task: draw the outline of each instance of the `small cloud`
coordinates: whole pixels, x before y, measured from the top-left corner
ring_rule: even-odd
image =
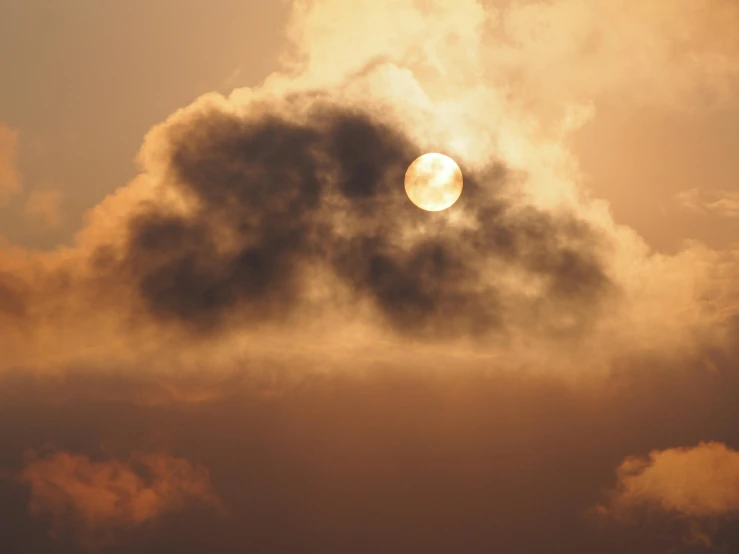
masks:
[[[700,518],[709,518],[722,516],[739,511],[739,453],[718,442],[705,442],[691,448],[675,448],[651,452],[648,457],[628,457],[617,468],[618,484],[609,496],[609,503],[599,507],[599,512],[617,517],[642,508],[656,508],[664,512],[681,516]]]
[[[204,467],[192,465],[189,461],[164,454],[133,454],[129,460],[92,461],[85,455],[59,451],[46,458],[38,458],[35,452],[29,453],[27,466],[22,470],[19,479],[32,489],[29,509],[32,516],[51,518],[51,535],[56,538],[63,535],[70,535],[85,548],[93,550],[115,542],[117,532],[136,527],[156,519],[163,514],[181,509],[191,502],[200,502],[213,507],[219,507],[219,500],[212,490],[208,470]]]
[[[643,524],[646,516],[660,516],[684,526],[683,540],[688,544],[711,548],[712,537],[724,519],[739,514],[739,453],[718,442],[703,442],[695,446],[652,451],[647,457],[627,457],[617,468],[617,485],[607,493],[607,501],[594,507],[593,511],[597,516],[612,519],[621,524]]]
[[[63,218],[61,210],[62,192],[57,190],[35,190],[30,193],[25,205],[25,211],[26,215],[40,222],[49,229],[57,229],[63,225]]]
[[[18,133],[0,122],[0,204],[5,203],[11,195],[15,194],[21,190],[22,184],[20,173],[17,167],[17,155]]]
[[[241,67],[237,67],[229,74],[223,82],[223,86],[234,86],[241,75],[242,71]]]
[[[728,218],[739,218],[739,191],[715,190],[702,190],[695,188],[675,194],[674,199],[681,208],[690,212]]]

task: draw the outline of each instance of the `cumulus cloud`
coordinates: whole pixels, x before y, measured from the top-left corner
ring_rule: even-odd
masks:
[[[17,166],[17,153],[18,133],[0,122],[0,204],[6,202],[10,196],[20,191],[22,186],[20,173]]]
[[[259,87],[205,96],[151,130],[139,154],[140,175],[92,210],[75,246],[41,254],[10,247],[0,250],[0,324],[5,367],[47,368],[147,365],[166,368],[229,365],[241,353],[264,349],[287,357],[279,334],[290,329],[292,351],[306,352],[318,341],[365,346],[379,340],[473,341],[477,349],[506,358],[510,365],[547,366],[547,371],[595,371],[626,351],[676,352],[725,343],[735,305],[726,258],[697,244],[674,256],[655,256],[633,231],[614,222],[605,203],[591,199],[581,190],[578,169],[567,142],[569,134],[595,116],[600,92],[630,87],[647,97],[657,85],[678,78],[675,63],[690,59],[688,82],[711,88],[732,78],[732,36],[721,26],[707,30],[714,21],[709,3],[730,23],[735,12],[721,1],[692,3],[694,19],[662,2],[649,9],[636,2],[516,2],[494,8],[474,1],[376,2],[350,7],[336,0],[296,3],[288,32],[294,45],[285,67]],[[466,179],[463,197],[450,211],[434,215],[417,211],[402,195],[402,173],[416,155],[429,150],[448,152],[461,164]],[[542,73],[542,60],[563,74],[551,77],[549,87],[532,81]],[[643,54],[650,55],[650,71],[628,76]],[[698,70],[708,58],[716,62],[715,80]],[[588,63],[590,50],[608,63]],[[385,23],[365,32],[366,26],[379,18]],[[616,29],[603,28],[604,12]],[[680,102],[699,102],[689,93]]]
[[[406,166],[426,148],[397,122],[363,106],[341,101],[335,92],[291,94],[287,100],[265,100],[243,107],[240,114],[216,96],[205,98],[151,133],[142,156],[153,195],[135,200],[126,212],[105,222],[113,236],[93,233],[89,247],[35,259],[39,271],[31,280],[27,260],[16,258],[18,271],[7,279],[5,316],[9,326],[33,329],[29,337],[46,335],[36,321],[49,309],[72,323],[68,330],[81,336],[77,312],[95,304],[96,320],[85,333],[85,339],[136,320],[139,329],[168,332],[172,329],[211,337],[225,328],[245,329],[346,315],[349,305],[355,312],[350,319],[377,323],[401,337],[461,339],[497,336],[503,339],[525,327],[535,336],[564,338],[586,333],[606,302],[619,292],[603,259],[608,242],[602,231],[570,210],[548,211],[524,201],[517,189],[517,181],[498,160],[466,166],[465,197],[447,213],[430,215],[415,208],[404,196],[402,182]]]
[[[601,506],[601,512],[620,518],[628,517],[643,509],[655,509],[669,514],[698,518],[713,518],[736,514],[739,510],[739,453],[722,443],[714,442],[703,442],[696,446],[652,451],[647,457],[632,457],[625,459],[617,469],[618,482],[606,505]]]
[[[201,466],[195,466],[186,460],[163,454],[135,454],[128,460],[111,459],[102,461],[94,461],[84,455],[63,451],[39,458],[34,452],[30,452],[28,463],[19,475],[19,480],[31,489],[29,508],[31,516],[50,519],[52,535],[56,537],[71,536],[87,549],[96,549],[116,541],[119,533],[153,521],[166,513],[179,510],[193,502],[199,502],[212,507],[219,507],[219,501],[212,490],[208,470]]]
[[[173,186],[195,206],[187,215],[173,214],[167,206],[140,211],[132,218],[120,265],[155,318],[178,320],[214,332],[226,312],[261,322],[285,318],[307,301],[310,271],[325,270],[324,278],[358,300],[367,299],[386,324],[403,334],[470,336],[488,333],[527,311],[546,326],[553,313],[577,319],[596,308],[611,284],[601,261],[598,232],[571,214],[551,214],[506,200],[507,170],[494,162],[479,171],[468,169],[464,201],[446,213],[431,217],[408,202],[401,185],[406,167],[424,149],[398,129],[366,111],[332,104],[312,94],[291,97],[292,106],[259,104],[240,117],[206,105],[167,129],[165,164]],[[341,297],[325,293],[321,302],[335,306]]]

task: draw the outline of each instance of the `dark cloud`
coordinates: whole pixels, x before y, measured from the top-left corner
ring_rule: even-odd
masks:
[[[166,133],[166,182],[197,202],[194,213],[185,216],[164,208],[148,207],[131,220],[123,271],[131,276],[146,307],[157,319],[179,321],[198,331],[216,331],[227,313],[254,322],[284,321],[305,303],[307,269],[328,268],[341,286],[372,302],[386,322],[400,333],[430,337],[479,335],[501,327],[525,313],[545,321],[550,313],[593,314],[611,286],[600,259],[601,246],[593,229],[567,215],[557,216],[504,199],[512,181],[507,171],[497,163],[482,171],[465,170],[464,197],[449,211],[470,219],[468,227],[450,224],[447,214],[422,212],[406,199],[402,184],[406,167],[423,151],[395,126],[368,112],[339,106],[318,95],[293,96],[282,104],[260,105],[244,118],[209,107],[170,125]],[[522,270],[524,279],[540,281],[540,293],[526,297],[505,288],[491,271],[491,262]]]

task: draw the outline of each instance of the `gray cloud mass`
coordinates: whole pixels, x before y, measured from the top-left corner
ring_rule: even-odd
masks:
[[[369,297],[386,322],[403,335],[448,336],[486,333],[506,323],[507,315],[499,297],[507,292],[485,273],[490,261],[521,269],[528,277],[545,282],[540,292],[520,301],[536,313],[549,303],[564,311],[593,310],[611,285],[600,261],[596,232],[571,216],[557,216],[529,207],[515,206],[494,191],[507,185],[508,172],[494,161],[482,172],[467,171],[463,199],[445,215],[420,211],[406,199],[401,182],[408,164],[423,151],[397,128],[366,111],[344,107],[310,95],[292,99],[303,108],[302,118],[289,117],[279,105],[244,116],[206,110],[168,130],[168,178],[181,193],[195,199],[195,209],[183,215],[161,207],[146,207],[128,222],[130,233],[120,269],[131,277],[149,312],[162,321],[177,321],[199,331],[216,330],[226,314],[236,312],[250,321],[283,320],[305,300],[306,273],[312,266],[326,268],[355,295]],[[457,227],[448,222],[456,210],[469,216],[472,224]],[[427,231],[406,241],[404,237],[423,225]],[[219,248],[220,236],[231,237],[228,249]]]

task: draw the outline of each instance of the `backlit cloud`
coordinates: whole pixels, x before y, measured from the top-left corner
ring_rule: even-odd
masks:
[[[595,112],[574,96],[549,114],[559,120],[553,131],[536,122],[541,113],[513,89],[544,91],[511,77],[505,64],[488,52],[499,30],[515,21],[517,51],[526,51],[523,28],[534,20],[549,21],[560,11],[520,4],[492,12],[475,3],[430,2],[428,11],[409,5],[373,3],[356,26],[377,14],[393,14],[382,33],[362,36],[361,47],[339,47],[356,35],[344,19],[344,5],[327,1],[297,6],[290,29],[296,47],[290,72],[274,74],[262,87],[235,91],[227,98],[211,93],[176,113],[149,133],[139,155],[141,174],[92,211],[75,247],[41,255],[5,248],[1,325],[7,326],[6,364],[33,367],[124,364],[141,358],[173,367],[181,363],[171,358],[222,360],[220,353],[265,346],[255,333],[295,330],[294,343],[338,327],[349,342],[373,341],[376,337],[478,340],[477,346],[504,355],[512,366],[546,364],[573,373],[572,355],[591,369],[607,367],[611,357],[626,350],[657,349],[670,355],[678,344],[687,350],[724,341],[731,294],[715,284],[715,252],[694,244],[674,257],[653,256],[636,233],[614,222],[604,202],[589,200],[579,189],[577,169],[564,139]],[[415,156],[430,149],[448,152],[462,165],[467,185],[460,203],[447,212],[430,217],[415,210],[402,193],[402,173]],[[600,33],[590,7],[568,2],[563,22],[581,11],[583,24]],[[679,17],[665,7],[649,25]],[[187,341],[192,332],[209,337],[209,343]],[[333,21],[345,22],[328,33],[317,32]],[[352,50],[357,55],[332,61],[331,56]],[[504,41],[496,53],[514,47]],[[439,32],[413,32],[431,26]],[[527,56],[515,65],[526,68]]]
[[[711,518],[739,513],[739,453],[722,443],[706,442],[693,447],[675,448],[652,452],[646,457],[632,457],[625,459],[617,469],[618,482],[610,497],[608,504],[602,507],[602,511],[617,517],[628,516],[641,509],[657,509],[669,514],[700,518]]]

